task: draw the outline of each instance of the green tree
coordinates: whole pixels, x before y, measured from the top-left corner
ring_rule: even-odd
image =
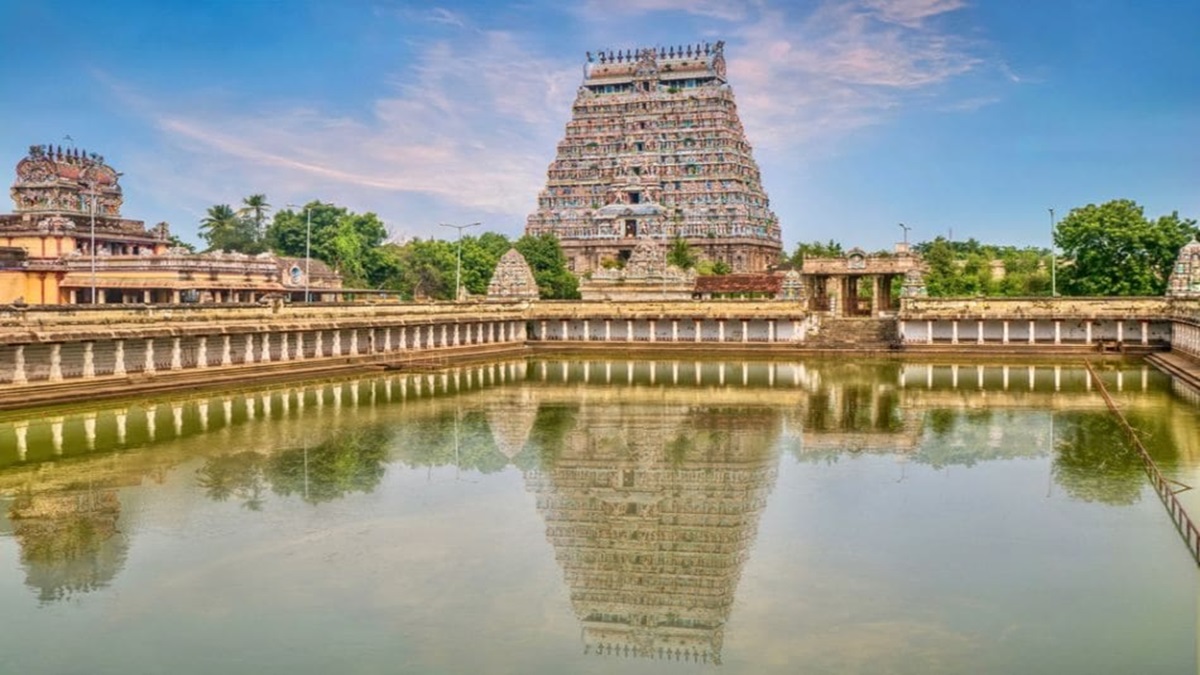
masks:
[[[677,235],[671,240],[666,257],[667,263],[685,270],[694,268],[698,262],[698,258],[693,247],[683,238]]]
[[[264,236],[263,222],[267,212],[270,208],[270,204],[266,202],[266,194],[254,194],[243,199],[243,206],[239,211],[239,215],[244,218],[248,218],[253,222],[255,235],[258,240],[262,240]]]
[[[806,257],[840,257],[845,255],[842,245],[831,238],[828,242],[824,243],[818,241],[798,243],[788,261],[794,267],[799,268]]]
[[[207,244],[207,251],[233,251],[251,254],[259,253],[265,250],[261,241],[254,235],[253,226],[250,222],[238,216],[228,203],[210,206],[200,225],[200,234]]]
[[[1196,232],[1196,220],[1181,219],[1176,212],[1152,221],[1145,217],[1142,207],[1129,199],[1116,199],[1100,205],[1091,204],[1073,210],[1057,224],[1054,235],[1055,244],[1062,249],[1065,260],[1059,271],[1059,286],[1066,294],[1098,296],[1161,295],[1165,291],[1167,279],[1179,250]]]
[[[395,270],[394,259],[381,247],[387,236],[386,225],[373,213],[357,214],[337,205],[314,201],[297,211],[287,210],[277,212],[265,235],[266,244],[277,253],[294,257],[304,257],[306,248],[306,241],[311,240],[311,256],[335,268],[342,276],[345,287],[387,288],[394,280]],[[311,215],[311,234],[308,228]]]
[[[566,259],[558,239],[554,235],[545,233],[537,236],[525,235],[513,245],[525,258],[531,269],[538,285],[540,297],[544,299],[576,299],[580,297],[578,289],[578,280],[567,267]]]

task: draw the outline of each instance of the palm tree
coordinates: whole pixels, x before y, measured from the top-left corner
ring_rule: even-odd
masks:
[[[254,194],[243,199],[243,207],[239,211],[239,215],[245,216],[250,215],[255,225],[255,235],[257,239],[262,240],[264,232],[262,224],[266,214],[270,207],[265,194]]]
[[[219,204],[209,207],[206,215],[202,220],[200,226],[200,235],[208,244],[208,250],[225,250],[237,245],[240,238],[241,220],[229,204]]]

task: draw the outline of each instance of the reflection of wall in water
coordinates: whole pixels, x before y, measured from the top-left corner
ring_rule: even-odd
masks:
[[[569,589],[572,604],[582,623],[585,653],[720,662],[724,629],[744,561],[757,532],[757,521],[775,481],[780,412],[769,408],[698,408],[608,404],[581,407],[553,465],[525,472],[526,486],[537,495],[537,504]]]

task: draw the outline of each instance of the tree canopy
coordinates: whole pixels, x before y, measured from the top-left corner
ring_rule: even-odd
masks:
[[[301,257],[306,256],[306,241],[310,244],[311,256],[328,264],[341,274],[345,287],[374,288],[391,287],[396,269],[382,244],[389,235],[385,226],[375,213],[358,214],[336,205],[313,200],[298,210],[289,209],[277,212],[265,235],[266,244],[275,252],[286,256]],[[311,233],[308,225],[311,215]]]
[[[1056,225],[1054,236],[1055,244],[1062,249],[1064,260],[1059,270],[1058,286],[1065,294],[1099,296],[1161,295],[1165,292],[1167,280],[1179,250],[1197,231],[1195,220],[1181,219],[1176,212],[1153,220],[1146,218],[1142,207],[1131,200],[1117,199],[1098,205],[1092,204],[1074,209]]]

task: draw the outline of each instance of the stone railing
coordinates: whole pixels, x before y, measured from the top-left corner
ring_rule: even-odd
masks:
[[[1155,319],[1167,317],[1171,312],[1172,301],[1166,298],[1152,297],[1108,298],[1073,297],[995,298],[910,298],[901,298],[900,318],[910,320],[995,319],[1049,319],[1070,320],[1093,319]]]

